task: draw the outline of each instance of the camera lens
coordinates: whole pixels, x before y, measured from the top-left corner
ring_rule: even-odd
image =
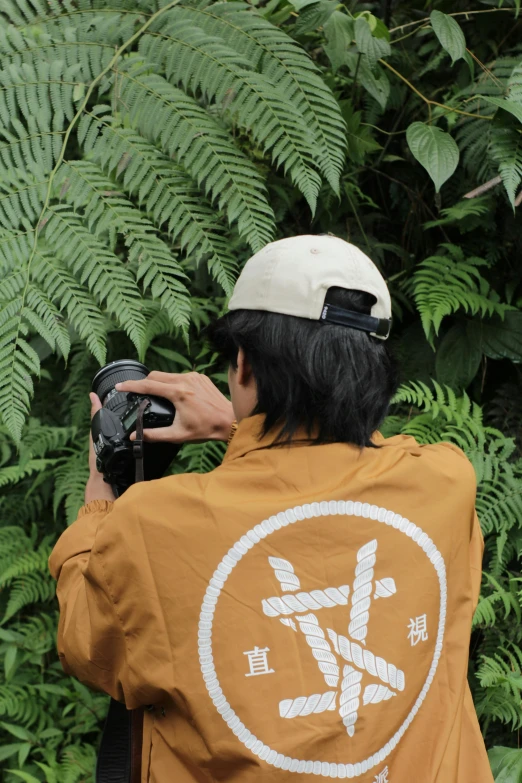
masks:
[[[113,411],[119,415],[125,410],[128,404],[128,392],[116,392],[114,388],[116,383],[132,380],[141,380],[147,377],[149,373],[147,367],[138,361],[130,360],[118,360],[110,363],[101,368],[95,376],[92,383],[92,391],[98,395],[101,401],[103,406]]]

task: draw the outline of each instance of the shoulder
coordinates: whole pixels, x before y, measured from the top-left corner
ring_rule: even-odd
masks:
[[[472,464],[464,452],[457,446],[450,442],[440,442],[432,444],[419,444],[414,437],[407,435],[398,435],[389,438],[375,437],[375,443],[382,449],[388,449],[417,458],[421,458],[422,464],[441,474],[445,474],[448,478],[471,484],[476,487],[476,475]]]
[[[119,498],[114,503],[120,510],[139,511],[152,503],[156,504],[164,502],[169,502],[176,498],[195,496],[201,495],[209,481],[211,474],[189,473],[170,475],[159,479],[141,482],[133,485]]]

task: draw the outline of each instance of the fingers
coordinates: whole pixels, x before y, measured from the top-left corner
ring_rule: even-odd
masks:
[[[93,418],[96,412],[102,408],[101,402],[98,396],[94,393],[89,393],[89,397],[91,404],[91,418]]]
[[[172,426],[168,427],[165,427],[153,429],[145,429],[143,433],[143,439],[147,442],[158,442],[181,443],[185,442],[185,439],[182,435],[177,437],[173,432]],[[131,441],[136,440],[136,432],[134,432],[129,436]]]
[[[173,402],[180,397],[183,393],[184,386],[180,386],[177,382],[177,377],[173,375],[174,381],[164,382],[152,379],[151,380],[149,375],[146,379],[138,381],[126,381],[115,385],[116,391],[132,392],[144,395],[153,395],[167,398]],[[151,373],[151,375],[158,374],[169,375],[165,373]]]

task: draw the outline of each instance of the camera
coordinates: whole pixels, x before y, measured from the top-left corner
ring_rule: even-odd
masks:
[[[148,376],[149,370],[142,363],[132,360],[118,360],[105,365],[95,376],[92,383],[92,391],[98,395],[103,406],[92,419],[91,429],[98,471],[102,473],[106,482],[111,484],[117,498],[135,481],[135,457],[134,444],[130,439],[131,432],[135,431],[138,410],[142,401],[146,400],[148,404],[143,414],[143,428],[148,429],[169,426],[174,421],[175,409],[171,402],[161,397],[150,395],[141,395],[130,392],[117,391],[114,387],[116,383],[132,380],[142,380]],[[163,475],[181,447],[175,444],[165,443],[143,443],[144,477],[147,480],[158,478]]]

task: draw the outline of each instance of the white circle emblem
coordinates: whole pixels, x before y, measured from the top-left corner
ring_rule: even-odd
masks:
[[[447,598],[446,568],[443,558],[434,543],[422,529],[402,516],[384,508],[366,503],[350,501],[323,501],[294,507],[269,518],[254,527],[239,539],[223,558],[210,580],[202,603],[199,625],[199,651],[201,670],[210,698],[225,722],[247,749],[272,766],[293,772],[341,779],[358,777],[382,762],[398,744],[415,717],[424,700],[433,680],[442,650],[445,625]],[[333,763],[292,758],[277,752],[255,736],[243,723],[231,707],[220,686],[214,664],[212,650],[212,628],[215,609],[223,586],[237,564],[247,552],[263,539],[280,529],[303,520],[328,515],[346,515],[368,518],[392,527],[412,539],[423,551],[434,568],[439,581],[440,591],[440,608],[438,630],[434,653],[428,675],[413,707],[401,726],[383,747],[364,760],[354,763]]]

